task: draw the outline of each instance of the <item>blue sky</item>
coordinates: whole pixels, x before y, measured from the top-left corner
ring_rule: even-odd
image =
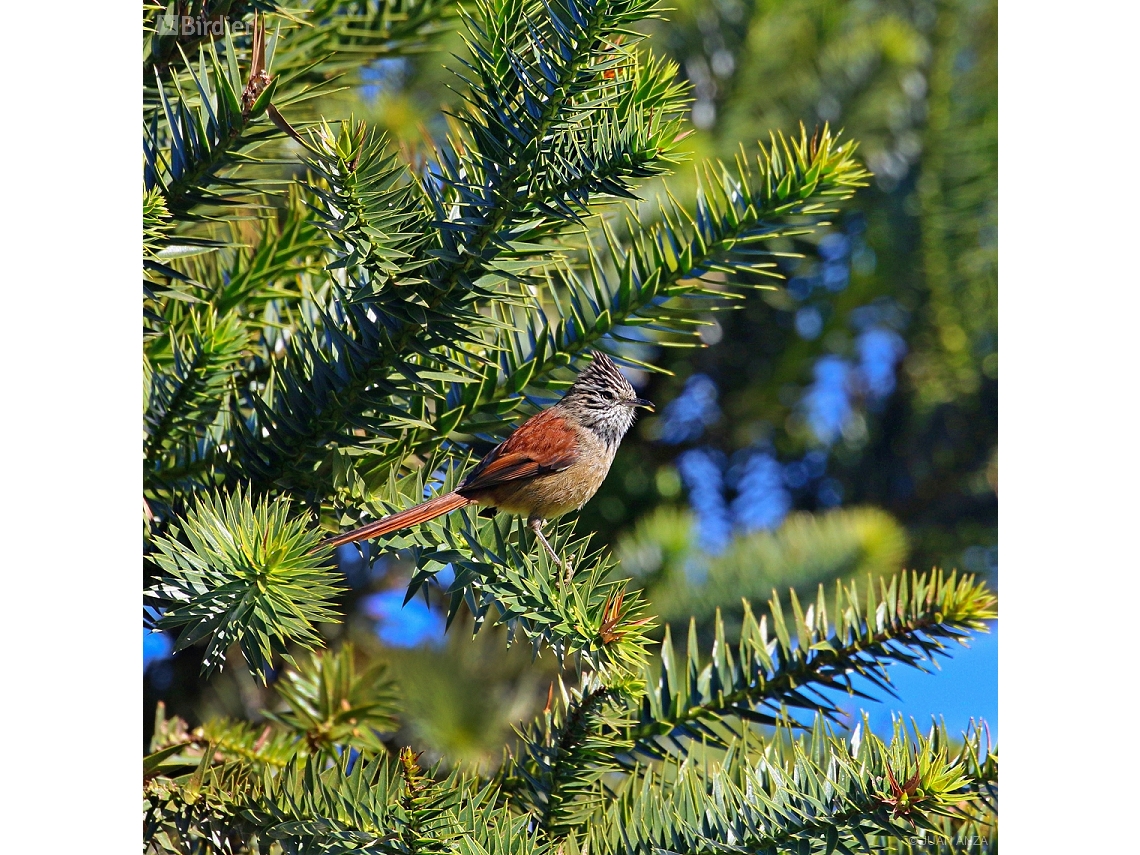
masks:
[[[858,715],[862,709],[867,712],[872,729],[879,734],[890,733],[892,712],[914,719],[922,726],[928,725],[932,716],[941,716],[951,734],[965,730],[970,718],[985,719],[995,745],[998,737],[998,628],[994,621],[990,633],[971,636],[969,649],[955,644],[952,659],[939,658],[940,669],[931,674],[925,674],[914,668],[898,665],[890,667],[891,681],[901,699],[887,698],[886,702],[870,703],[862,699],[843,696],[836,701],[839,706]],[[877,697],[884,693],[872,687],[866,692]]]

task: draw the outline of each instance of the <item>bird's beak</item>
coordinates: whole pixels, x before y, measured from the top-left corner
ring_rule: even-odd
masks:
[[[643,408],[651,412],[655,411],[654,405],[650,400],[637,398],[627,402],[629,406],[637,408]]]

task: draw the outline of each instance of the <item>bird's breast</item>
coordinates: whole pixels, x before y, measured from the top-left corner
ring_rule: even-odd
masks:
[[[616,447],[608,445],[588,430],[580,429],[577,459],[566,469],[522,481],[517,484],[505,484],[495,490],[494,504],[501,510],[521,515],[551,519],[580,508],[595,494],[605,480],[614,458]]]

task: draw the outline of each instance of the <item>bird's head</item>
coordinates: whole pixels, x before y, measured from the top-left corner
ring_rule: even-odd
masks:
[[[596,433],[609,444],[618,444],[634,422],[638,407],[653,411],[653,405],[650,401],[637,397],[636,391],[611,359],[603,353],[596,352],[590,365],[581,372],[560,403],[561,407],[575,417],[580,424]]]

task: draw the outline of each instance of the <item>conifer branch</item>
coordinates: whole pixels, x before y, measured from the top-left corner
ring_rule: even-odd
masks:
[[[862,726],[848,744],[832,733],[820,717],[808,736],[778,738],[759,749],[747,739],[730,744],[721,758],[669,760],[662,769],[640,768],[607,811],[589,824],[590,851],[652,854],[661,850],[700,853],[724,852],[744,847],[754,850],[882,851],[871,841],[910,837],[921,828],[935,836],[947,833],[946,819],[975,817],[986,811],[977,794],[996,773],[996,757],[986,754],[976,728],[967,733],[960,749],[953,750],[944,727],[933,727],[927,737],[897,721],[889,744]]]
[[[248,395],[252,383],[264,382],[282,339],[279,327],[302,309],[307,281],[319,267],[328,242],[307,211],[300,193],[292,192],[283,219],[274,211],[260,218],[261,236],[252,250],[233,244],[169,260],[165,275],[196,283],[192,296],[173,297],[170,290],[155,303],[144,351],[147,438],[144,442],[145,489],[162,492],[174,488],[193,490],[211,482],[219,450],[229,441],[231,401]],[[176,280],[163,278],[172,290]]]
[[[617,758],[623,744],[612,735],[618,731],[614,724],[620,714],[609,709],[615,700],[616,692],[598,681],[595,674],[586,677],[581,687],[569,692],[560,679],[557,699],[553,685],[542,718],[520,735],[524,742],[523,754],[505,766],[498,783],[514,800],[535,817],[535,827],[543,833],[556,837],[564,835],[584,822],[600,805],[600,782],[605,772],[619,769]]]
[[[756,621],[747,602],[735,657],[718,611],[711,659],[703,665],[698,649],[695,623],[690,623],[687,660],[683,663],[677,658],[668,629],[662,646],[660,675],[646,674],[647,684],[655,687],[642,697],[636,719],[628,734],[637,751],[658,758],[671,749],[686,751],[683,739],[723,743],[725,729],[717,727],[730,718],[770,725],[789,721],[787,710],[813,710],[837,720],[842,711],[820,689],[832,689],[874,700],[853,681],[854,674],[893,697],[886,663],[899,662],[923,670],[939,655],[946,656],[946,642],[963,641],[970,632],[985,631],[985,621],[996,618],[995,597],[971,577],[937,571],[931,574],[901,573],[888,580],[869,581],[864,590],[837,582],[831,609],[835,624],[829,622],[827,601],[821,585],[816,600],[804,611],[794,591],[789,591],[793,617],[790,627],[774,591],[769,614]]]
[[[144,393],[147,403],[144,419],[144,487],[149,488],[172,483],[171,475],[163,465],[171,454],[193,455],[197,446],[213,427],[234,389],[234,375],[245,353],[246,341],[244,331],[233,318],[204,313],[192,315],[186,336],[170,336],[169,353],[144,360]]]
[[[461,6],[453,0],[310,0],[298,16],[302,23],[282,19],[282,44],[275,62],[282,80],[282,90],[297,98],[311,98],[317,92],[327,91],[330,83],[343,83],[346,74],[366,66],[379,59],[415,55],[429,48],[429,39],[451,28]]]
[[[205,204],[224,205],[232,201],[217,195],[213,188],[223,186],[248,193],[259,187],[256,182],[240,182],[221,173],[241,160],[251,160],[250,149],[281,132],[269,125],[254,129],[268,109],[276,91],[276,80],[269,74],[263,33],[259,20],[249,66],[243,74],[236,57],[231,36],[226,32],[226,51],[229,61],[225,68],[212,44],[201,52],[197,70],[187,63],[185,71],[192,92],[184,91],[180,76],[174,75],[170,91],[158,80],[157,89],[160,110],[154,111],[144,134],[144,189],[161,193],[166,208],[175,219],[192,219],[192,209]]]
[[[248,28],[250,16],[258,11],[269,19],[271,32],[281,27],[282,43],[277,63],[286,90],[312,90],[376,59],[417,53],[425,49],[427,38],[444,30],[459,10],[451,0],[308,0],[284,10],[275,0],[213,0],[193,18],[187,33],[182,33],[182,14],[190,12],[185,3],[176,5],[178,32],[166,32],[157,26],[166,9],[146,11],[146,28],[151,33],[142,68],[145,80],[157,76],[164,81],[183,56],[210,45],[216,49],[224,38],[223,21],[232,30],[238,21]]]
[[[414,273],[428,262],[419,257],[428,239],[430,220],[409,172],[388,149],[385,138],[350,119],[335,131],[323,122],[310,136],[310,166],[317,181],[310,186],[319,207],[323,228],[336,244],[337,258],[328,269],[367,270],[369,289],[363,296],[394,285],[409,291],[424,281]]]
[[[592,348],[601,348],[622,362],[617,329],[622,326],[647,325],[693,337],[692,316],[699,310],[740,298],[741,274],[775,277],[775,252],[767,248],[775,240],[808,231],[865,182],[867,174],[854,158],[854,143],[841,143],[825,128],[809,136],[805,129],[795,141],[778,136],[756,156],[755,171],[743,156],[737,160],[735,173],[706,164],[694,219],[677,206],[657,224],[641,228],[631,213],[627,228],[634,238],[624,246],[612,229],[603,223],[604,247],[591,248],[584,278],[570,263],[561,267],[561,281],[569,293],[559,301],[553,296],[527,318],[522,333],[502,332],[498,341],[499,371],[481,383],[439,388],[440,422],[466,434],[501,431],[506,426],[505,415],[529,398],[541,396],[559,386],[555,373]],[[446,439],[447,431],[421,432],[413,438],[412,453],[424,456]],[[734,285],[706,280],[709,273],[732,274]]]
[[[174,646],[177,651],[206,640],[203,671],[208,674],[221,667],[230,644],[238,644],[253,674],[265,682],[276,657],[292,663],[290,642],[308,650],[321,645],[315,624],[335,620],[330,603],[340,590],[332,573],[323,567],[329,553],[302,519],[291,518],[288,500],[254,502],[246,493],[238,491],[228,497],[218,494],[199,497],[180,523],[182,540],[172,536],[156,537],[152,559],[166,575],[148,591],[154,626],[160,629],[182,629]]]
[[[387,749],[379,737],[396,729],[396,715],[399,710],[394,682],[388,677],[386,665],[378,663],[359,673],[355,669],[353,644],[343,643],[338,651],[313,654],[310,662],[296,670],[291,670],[274,685],[286,707],[283,711],[266,711],[266,719],[278,724],[288,732],[301,735],[309,750],[334,753],[346,747],[376,753]]]
[[[311,500],[327,497],[338,448],[362,445],[353,431],[361,429],[385,439],[394,425],[408,423],[409,399],[423,399],[439,381],[466,384],[479,379],[482,371],[447,355],[468,347],[486,348],[481,331],[491,322],[473,309],[479,300],[495,298],[491,283],[476,281],[509,238],[495,235],[520,211],[518,197],[527,173],[527,147],[546,139],[570,98],[581,96],[610,66],[592,64],[612,36],[648,12],[652,4],[598,0],[580,15],[574,2],[567,9],[575,23],[554,40],[565,48],[555,61],[551,46],[531,46],[551,56],[550,76],[539,106],[517,115],[510,129],[502,126],[500,161],[468,161],[479,148],[493,145],[488,129],[472,119],[467,124],[472,137],[458,160],[441,151],[444,185],[458,192],[459,222],[444,215],[454,203],[445,192],[426,185],[440,223],[440,246],[425,245],[420,254],[432,260],[419,271],[415,254],[398,268],[411,274],[399,288],[383,288],[391,269],[376,283],[362,277],[321,314],[319,326],[303,331],[290,342],[290,353],[274,376],[272,401],[261,397],[253,402],[254,417],[238,427],[232,461],[234,472],[259,484],[299,492]],[[328,183],[326,210],[335,215],[328,225],[346,252],[345,264],[370,258],[361,249],[378,241],[391,247],[393,223],[413,222],[419,200],[396,186],[374,139],[343,129],[334,145],[329,131],[316,160]],[[523,97],[501,82],[504,91],[491,91],[490,67],[513,56],[510,33],[498,33],[481,47],[477,36],[472,41],[473,60],[483,71],[480,93],[472,97],[490,111],[518,112],[508,104]],[[376,220],[372,198],[390,201],[394,219],[387,226]],[[487,185],[476,193],[470,181],[460,179],[465,164],[486,176]],[[544,6],[544,28],[554,33],[564,24],[551,7]],[[534,79],[515,69],[517,85],[535,85]],[[644,99],[662,99],[658,86],[647,86]],[[378,164],[372,173],[356,175],[361,163]],[[349,209],[337,207],[334,200],[351,202]],[[480,23],[472,18],[473,32],[480,33]],[[394,254],[408,252],[396,242]],[[429,422],[420,416],[418,426],[428,428]]]
[[[529,642],[535,655],[545,648],[551,650],[560,661],[573,658],[579,666],[597,674],[610,687],[640,675],[647,655],[644,648],[652,625],[640,593],[627,591],[627,580],[618,577],[616,563],[607,554],[590,551],[590,538],[573,537],[571,524],[562,524],[546,530],[553,547],[576,567],[573,579],[567,584],[561,567],[552,561],[523,524],[512,537],[512,524],[503,517],[482,518],[465,509],[386,536],[384,549],[408,556],[416,565],[404,602],[412,599],[446,566],[452,566],[455,576],[444,593],[449,625],[464,604],[472,614],[476,633],[488,618],[507,625],[512,640],[519,637]],[[458,463],[440,472],[431,465],[400,478],[390,471],[386,488],[377,489],[377,494],[396,497],[394,502],[363,499],[362,503],[374,517],[402,510],[434,492],[445,493],[455,488],[465,469]],[[432,478],[429,490],[425,470]]]

